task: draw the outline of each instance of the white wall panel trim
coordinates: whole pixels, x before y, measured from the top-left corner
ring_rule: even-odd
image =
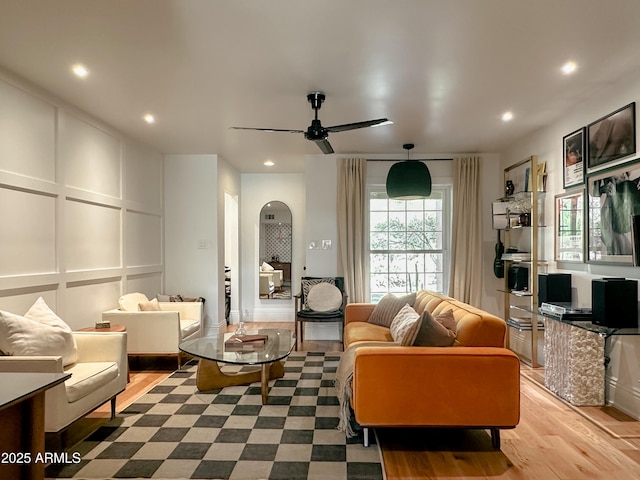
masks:
[[[65,187],[65,197],[70,200],[74,200],[101,206],[105,206],[122,209],[124,204],[124,203],[121,199],[97,193],[87,191],[71,187]]]
[[[19,288],[42,287],[46,285],[58,285],[60,282],[60,274],[56,273],[46,273],[42,274],[25,275],[15,276],[8,276],[0,277],[0,291],[4,292],[9,291],[12,289]]]
[[[52,196],[58,196],[60,191],[60,187],[54,183],[48,181],[12,173],[0,170],[0,186],[32,193],[42,194]]]

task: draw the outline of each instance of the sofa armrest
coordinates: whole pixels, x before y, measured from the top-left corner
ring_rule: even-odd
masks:
[[[108,320],[113,324],[119,324],[125,326],[127,330],[127,353],[132,354],[170,354],[177,353],[181,335],[179,311],[175,310],[171,311],[145,311],[131,312],[116,310],[110,310],[102,314],[102,320]],[[197,306],[202,304],[198,302],[193,303]]]
[[[93,362],[116,362],[121,366],[123,362],[122,359],[126,359],[127,338],[127,334],[122,332],[73,332],[78,348],[78,363]]]
[[[62,356],[0,356],[0,371],[5,372],[27,372],[50,373],[62,373],[63,371]]]
[[[178,312],[181,320],[185,320],[187,319],[197,321],[201,321],[202,319],[203,306],[202,302],[159,302],[160,310],[169,312],[176,311]]]
[[[452,426],[513,427],[518,424],[520,413],[520,363],[518,357],[510,350],[498,347],[404,347],[392,348],[363,346],[356,351],[353,384],[353,406],[357,422],[364,426]]]
[[[345,325],[351,322],[367,322],[369,318],[375,307],[375,304],[365,303],[350,303],[345,306]]]

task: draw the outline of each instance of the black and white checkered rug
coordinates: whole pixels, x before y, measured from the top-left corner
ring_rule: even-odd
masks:
[[[361,438],[347,440],[342,432],[336,431],[339,409],[334,386],[334,377],[341,353],[294,352],[285,362],[285,377],[270,382],[269,405],[261,405],[260,383],[225,388],[204,393],[197,391],[195,384],[196,365],[191,365],[173,374],[72,450],[79,453],[81,460],[78,464],[54,465],[47,467],[46,478],[84,478],[241,479],[246,480],[269,479],[297,480],[316,479],[380,479],[384,478],[380,452],[373,437],[371,447],[363,447]],[[240,367],[226,366],[223,371],[243,371]]]

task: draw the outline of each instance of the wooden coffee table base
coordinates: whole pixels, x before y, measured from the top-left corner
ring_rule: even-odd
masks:
[[[268,383],[270,379],[281,378],[284,376],[284,366],[282,362],[278,361],[268,364],[262,364],[261,369],[249,372],[233,374],[226,374],[221,371],[217,362],[200,358],[196,375],[196,385],[199,390],[204,392],[215,389],[229,386],[244,385],[260,381],[261,383],[262,404],[266,406],[268,397]]]

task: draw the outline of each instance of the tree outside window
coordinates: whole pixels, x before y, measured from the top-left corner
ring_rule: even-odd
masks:
[[[448,253],[449,203],[450,190],[445,187],[434,187],[430,198],[414,200],[399,200],[389,199],[384,191],[371,191],[369,199],[369,272],[370,300],[375,303],[387,293],[391,292],[397,295],[401,295],[421,289],[426,289],[444,293],[445,287],[445,274],[448,270]]]

